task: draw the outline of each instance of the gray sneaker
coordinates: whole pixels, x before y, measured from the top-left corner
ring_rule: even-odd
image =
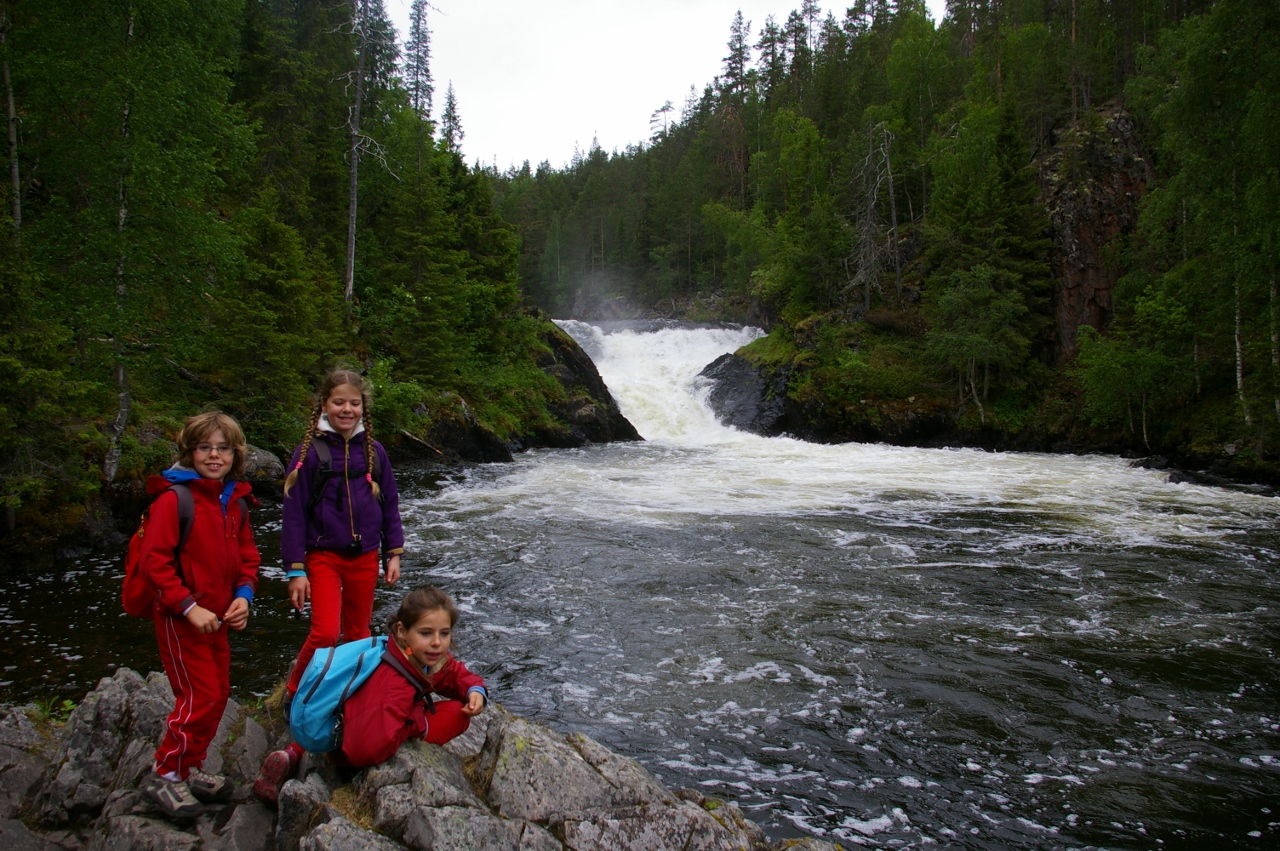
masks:
[[[225,776],[206,773],[201,769],[193,768],[187,779],[187,784],[192,795],[201,802],[207,803],[222,802],[228,800],[232,795],[234,784]]]
[[[171,781],[152,772],[140,789],[167,816],[172,819],[189,819],[198,816],[203,810],[202,804],[195,799],[187,783],[182,781]]]

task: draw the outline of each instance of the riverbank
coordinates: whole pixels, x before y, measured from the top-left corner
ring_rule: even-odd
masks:
[[[267,752],[287,742],[287,730],[271,700],[255,707],[229,703],[204,769],[232,777],[237,787],[229,803],[207,806],[201,816],[183,825],[164,820],[138,789],[150,770],[151,755],[173,697],[165,676],[122,669],[99,683],[61,723],[33,706],[13,708],[0,717],[0,834],[9,848],[36,851],[105,851],[122,848],[206,849],[210,851],[358,851],[475,849],[521,851],[834,851],[841,847],[817,840],[772,842],[735,804],[688,789],[671,792],[635,761],[614,754],[584,735],[559,733],[491,705],[464,735],[442,747],[419,742],[408,743],[388,762],[360,771],[342,771],[322,756],[308,755],[273,810],[252,797],[250,787]]]

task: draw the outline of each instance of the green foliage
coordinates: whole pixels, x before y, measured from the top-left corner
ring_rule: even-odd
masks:
[[[14,10],[1,48],[22,126],[15,165],[21,181],[17,198],[5,181],[2,210],[16,210],[0,240],[0,279],[6,309],[0,317],[0,361],[10,378],[10,391],[0,403],[0,500],[7,528],[52,530],[73,520],[104,480],[137,479],[170,463],[169,437],[191,413],[216,406],[238,417],[252,443],[279,451],[301,438],[317,377],[337,361],[372,364],[380,436],[421,435],[442,398],[464,403],[509,435],[555,425],[549,406],[563,391],[533,365],[541,321],[519,313],[520,240],[500,215],[490,173],[467,167],[458,152],[437,141],[433,123],[396,78],[391,42],[367,44],[361,132],[371,143],[359,175],[355,302],[349,311],[341,279],[346,247],[350,88],[342,82],[357,71],[349,4],[282,4],[258,0],[155,0],[107,6],[51,0],[35,12]],[[372,29],[386,34],[380,3],[374,3]]]

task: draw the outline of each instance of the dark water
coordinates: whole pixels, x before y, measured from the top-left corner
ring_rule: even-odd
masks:
[[[437,583],[454,593],[465,613],[455,646],[508,709],[559,729],[580,731],[643,763],[671,787],[692,786],[739,803],[775,837],[817,835],[849,846],[980,848],[1260,848],[1280,846],[1280,530],[1280,500],[1259,494],[1177,485],[1115,459],[805,444],[720,430],[697,404],[696,369],[740,342],[714,331],[665,332],[596,338],[596,360],[646,443],[526,454],[514,462],[447,474],[401,469],[409,540],[404,585]],[[118,613],[119,553],[102,553],[35,574],[10,575],[0,582],[0,651],[4,701],[77,697],[116,666],[157,667],[150,626]],[[289,616],[281,572],[268,569],[250,629],[234,638],[233,682],[242,701],[271,691],[303,637],[306,621]],[[279,510],[267,507],[255,517],[262,549],[275,565]],[[687,362],[665,393],[630,394],[662,369]],[[397,601],[401,589],[379,588],[380,615]]]

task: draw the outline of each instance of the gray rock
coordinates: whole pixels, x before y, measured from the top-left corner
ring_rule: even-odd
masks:
[[[255,801],[236,806],[230,819],[215,839],[205,843],[205,851],[266,851],[272,839],[274,831],[274,814],[260,803]]]
[[[24,806],[27,799],[42,777],[48,764],[44,759],[14,747],[0,744],[0,818],[10,818]]]
[[[0,847],[8,851],[60,851],[59,846],[52,842],[34,833],[21,822],[7,817],[0,819]]]
[[[246,461],[244,479],[252,484],[274,484],[282,481],[285,476],[284,465],[277,456],[265,450],[251,445],[246,445],[245,460]]]
[[[414,796],[412,788],[408,783],[395,785],[384,786],[378,790],[373,807],[373,823],[375,828],[385,834],[395,837],[402,837],[408,817],[419,808]]]
[[[735,804],[704,796],[701,792],[695,789],[684,788],[675,793],[679,799],[691,802],[701,807],[731,832],[742,837],[753,847],[767,847],[768,840],[763,828],[746,817],[745,813]]]
[[[329,820],[325,806],[331,798],[330,790],[315,773],[307,776],[305,781],[291,779],[284,784],[279,793],[275,848],[279,851],[293,851],[299,847],[299,841],[318,825]]]
[[[130,815],[109,819],[105,833],[97,833],[85,851],[119,851],[124,848],[133,851],[191,851],[201,845],[200,839],[197,835],[183,831],[166,822]]]
[[[219,724],[215,737],[211,743],[202,768],[212,774],[224,774],[224,759],[222,755],[222,751],[229,739],[232,730],[240,718],[240,706],[233,700],[229,700]]]
[[[475,848],[490,851],[517,851],[525,828],[523,822],[501,819],[469,808],[446,807],[420,808],[413,811],[406,822],[403,839],[406,845],[419,851],[470,851]]]
[[[31,718],[31,713],[36,710],[34,706],[12,707],[0,715],[0,745],[6,746],[30,752],[35,752],[56,747]]]
[[[566,847],[575,851],[751,851],[751,840],[733,834],[699,806],[691,803],[683,803],[677,806],[657,808],[640,807],[578,821],[566,821],[563,828]]]
[[[358,795],[365,804],[371,804],[384,787],[399,785],[408,785],[412,780],[415,769],[415,764],[407,748],[403,748],[386,762],[368,768],[359,774],[354,783]]]
[[[564,737],[517,717],[513,716],[491,733],[478,764],[478,772],[491,778],[486,791],[489,804],[504,817],[548,823],[568,818],[580,818],[593,811],[650,803],[670,803],[673,797],[637,765],[633,771],[607,760],[602,762],[608,772],[608,777],[584,757],[582,744],[586,737],[574,737],[574,745]],[[586,751],[596,757],[605,750],[586,747]]]
[[[295,778],[283,785],[276,813],[249,798],[249,781],[257,772],[273,737],[235,703],[229,704],[205,770],[223,769],[238,780],[235,803],[210,807],[189,823],[170,824],[140,790],[173,698],[164,676],[156,673],[145,678],[122,669],[87,695],[57,736],[48,737],[24,714],[12,712],[0,719],[0,737],[27,745],[0,744],[0,837],[2,850],[113,851],[117,849],[207,849],[211,851],[252,851],[310,849],[481,849],[499,851],[665,851],[763,851],[769,847],[762,831],[733,804],[703,797],[696,789],[672,794],[637,762],[618,756],[584,735],[557,733],[491,705],[466,734],[444,748],[418,741],[408,743],[388,762],[357,772],[340,770],[326,755],[306,755]],[[45,827],[70,829],[34,831],[2,817],[21,808],[42,818]],[[352,823],[352,806],[372,817],[372,828]],[[818,842],[813,851],[832,847]]]
[[[317,828],[297,845],[299,851],[403,851],[404,846],[370,831],[364,830],[344,818],[337,818]]]
[[[129,698],[131,693],[140,690],[145,684],[139,675],[128,669],[120,669],[113,678],[104,678],[73,711],[65,726],[55,762],[57,769],[52,779],[44,788],[40,813],[43,821],[53,824],[65,823],[73,812],[98,812],[112,789],[111,781],[128,740],[120,732],[129,728]]]
[[[402,748],[402,752],[407,752],[414,765],[414,772],[411,787],[415,798],[420,806],[442,807],[447,806],[461,806],[485,809],[487,805],[473,791],[463,769],[462,759],[440,747],[421,742],[411,742]]]
[[[241,781],[237,789],[237,799],[251,794],[250,785],[256,777],[269,750],[268,738],[265,730],[251,717],[245,715],[242,733],[231,746],[228,752],[229,771]]]

